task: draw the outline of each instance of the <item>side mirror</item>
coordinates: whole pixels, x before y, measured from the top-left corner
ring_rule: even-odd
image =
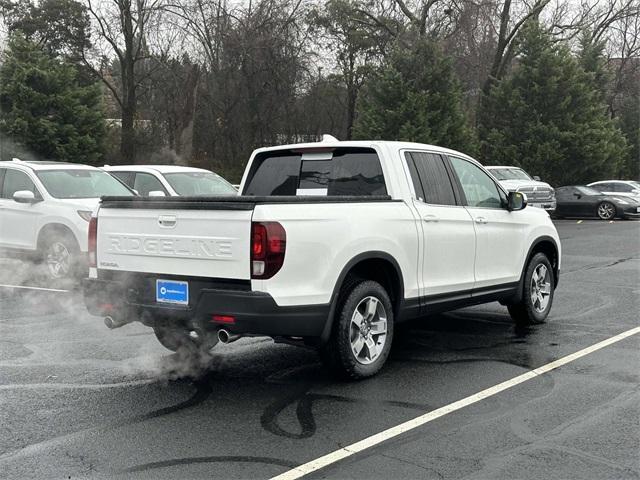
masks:
[[[539,176],[535,175],[533,176],[533,180],[537,181],[541,181],[541,178]]]
[[[37,202],[35,195],[32,191],[22,190],[20,191],[16,191],[13,195],[13,200],[19,203],[32,204]]]
[[[527,198],[525,194],[521,192],[515,192],[511,191],[513,192],[509,192],[508,199],[508,211],[518,211],[524,209],[527,205]]]
[[[575,192],[572,194],[578,199],[579,199],[583,196],[579,193]]]
[[[167,195],[162,191],[150,191],[148,194],[149,197],[164,197]]]

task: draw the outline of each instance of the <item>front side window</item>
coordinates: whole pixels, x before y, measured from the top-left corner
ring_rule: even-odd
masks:
[[[98,198],[104,196],[133,196],[133,193],[118,180],[106,172],[98,170],[78,169],[58,169],[54,170],[45,170],[37,172],[37,176],[52,197],[61,199],[84,198]]]
[[[136,173],[135,178],[133,189],[137,191],[139,195],[144,196],[149,196],[150,191],[160,191],[166,194],[167,193],[165,189],[161,183],[156,177],[151,174],[147,173]]]
[[[456,205],[456,201],[454,191],[442,157],[437,154],[421,152],[407,152],[405,156],[408,163],[411,176],[415,187],[419,184],[416,193],[419,199],[429,204],[438,205]]]
[[[629,193],[633,191],[634,188],[630,185],[622,183],[618,183],[616,184],[615,185],[616,189],[615,187],[614,191],[619,192]]]
[[[233,186],[217,174],[210,172],[180,172],[176,173],[171,173],[163,174],[167,181],[179,196],[205,196],[228,195],[236,195],[237,192]]]
[[[369,148],[337,148],[318,153],[289,150],[283,151],[263,152],[254,159],[244,189],[244,194],[260,196],[283,195],[287,196],[304,195],[357,196],[386,195],[387,191],[379,158],[374,150]]]
[[[13,198],[14,193],[18,191],[32,191],[37,197],[38,193],[34,183],[27,174],[21,171],[11,169],[7,169],[4,176],[2,192],[2,198]]]
[[[134,185],[135,173],[133,172],[119,171],[117,172],[113,171],[108,172],[112,175],[116,177],[130,188],[134,188],[133,185]]]
[[[503,204],[499,189],[493,179],[479,167],[468,161],[455,157],[449,157],[453,168],[459,180],[467,202],[467,205],[471,207],[496,208],[502,208]]]

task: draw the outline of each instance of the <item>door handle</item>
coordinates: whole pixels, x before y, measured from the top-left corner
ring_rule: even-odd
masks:
[[[480,216],[475,218],[475,222],[479,224],[484,224],[488,223],[487,219],[484,217]]]
[[[177,221],[176,216],[162,215],[158,217],[158,222],[161,228],[162,227],[167,228],[171,228],[175,226]]]
[[[434,223],[439,221],[438,217],[434,215],[425,215],[422,217],[424,222],[434,222]]]

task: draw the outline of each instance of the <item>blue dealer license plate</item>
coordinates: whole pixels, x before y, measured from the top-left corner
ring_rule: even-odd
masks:
[[[188,305],[189,299],[189,293],[188,282],[179,281],[159,280],[156,280],[156,302],[184,305]]]

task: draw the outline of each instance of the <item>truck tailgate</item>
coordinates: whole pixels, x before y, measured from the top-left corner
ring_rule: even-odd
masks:
[[[175,208],[100,208],[98,218],[97,245],[97,267],[101,270],[156,273],[163,275],[181,275],[250,280],[250,243],[252,208],[238,209],[184,209],[177,203]]]

